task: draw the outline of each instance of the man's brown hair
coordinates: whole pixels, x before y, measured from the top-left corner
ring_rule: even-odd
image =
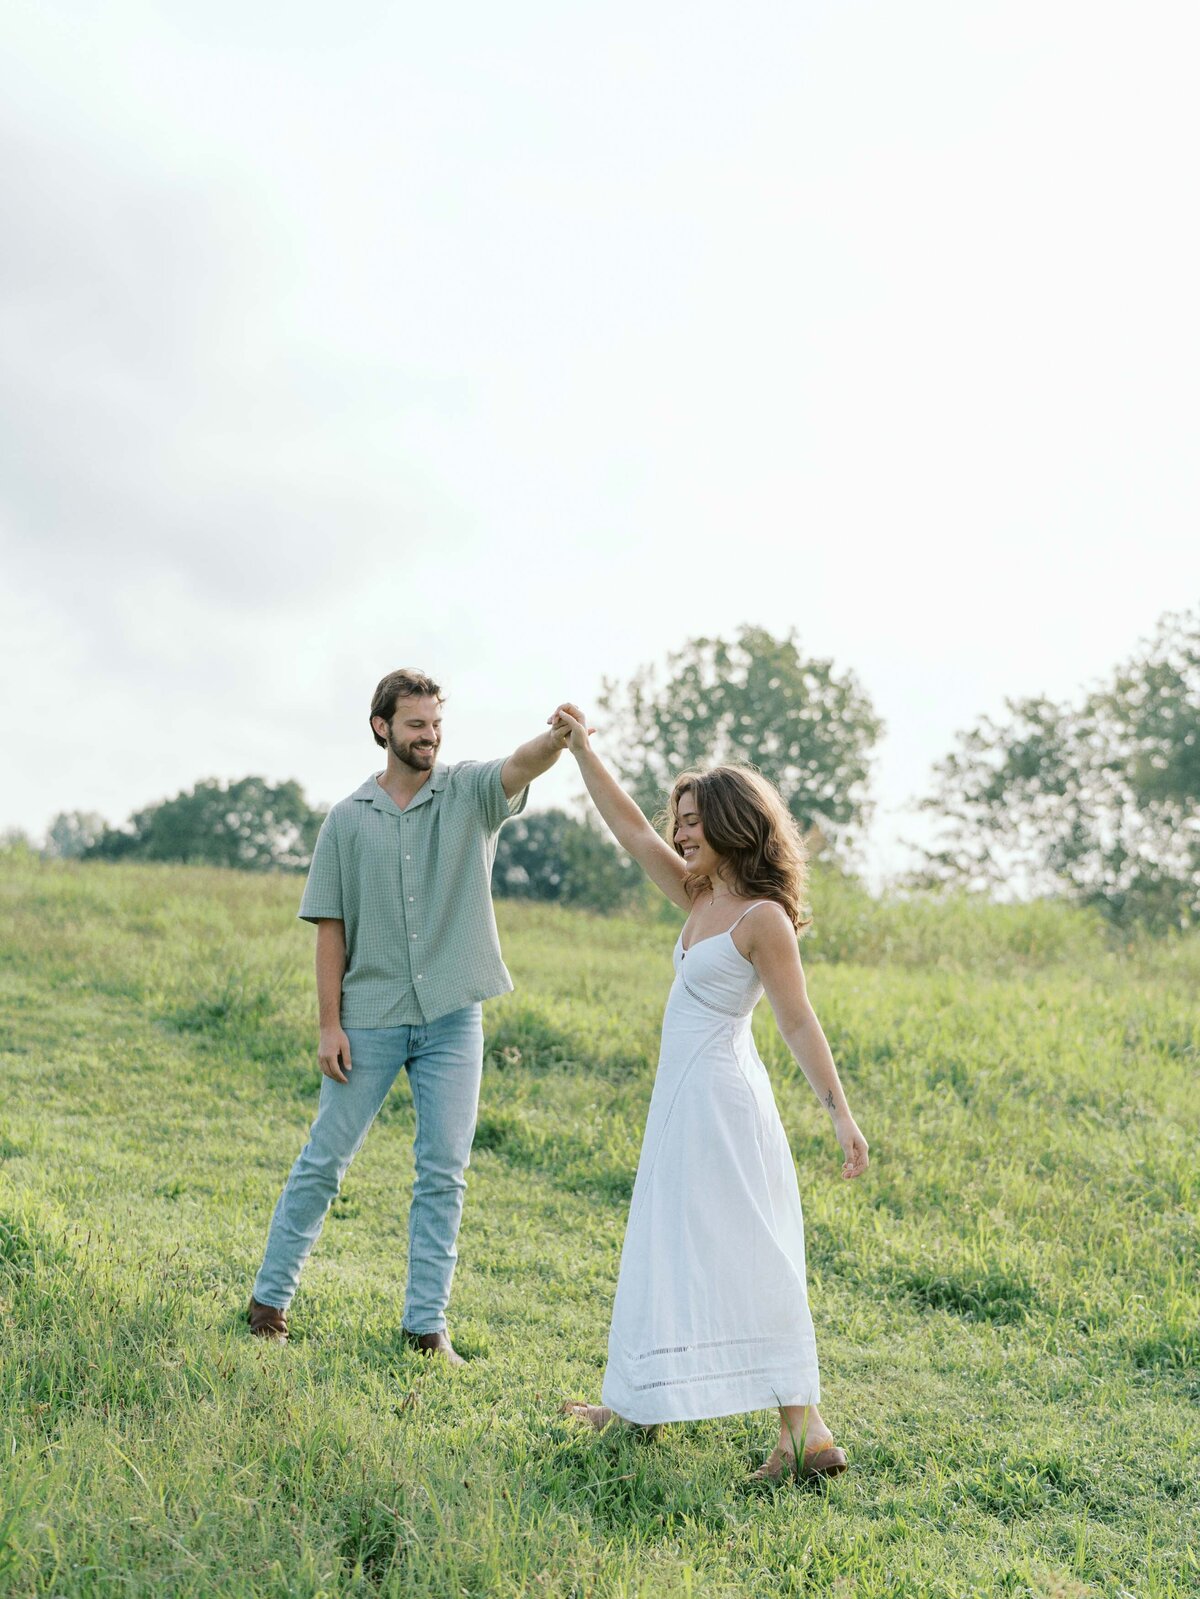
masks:
[[[434,697],[441,703],[444,697],[440,687],[426,674],[415,669],[396,669],[382,678],[375,690],[371,703],[370,718],[381,717],[390,724],[395,712],[397,700],[421,697]],[[377,745],[386,748],[387,741],[376,732],[372,726],[372,735]]]

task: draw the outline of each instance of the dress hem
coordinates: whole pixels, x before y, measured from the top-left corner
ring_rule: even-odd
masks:
[[[796,1397],[779,1398],[773,1392],[764,1396],[761,1389],[749,1390],[742,1396],[713,1395],[705,1402],[697,1396],[695,1403],[680,1408],[644,1407],[635,1399],[623,1405],[606,1382],[603,1387],[601,1401],[624,1419],[639,1425],[656,1425],[680,1422],[710,1420],[762,1410],[773,1410],[783,1406],[817,1406],[820,1401],[819,1381],[814,1377],[809,1387],[796,1391]]]

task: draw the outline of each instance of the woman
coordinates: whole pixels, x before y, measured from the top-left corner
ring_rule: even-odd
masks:
[[[674,952],[675,977],[664,1016],[660,1055],[622,1254],[601,1404],[564,1407],[599,1430],[615,1419],[640,1427],[779,1407],[778,1444],[756,1477],[837,1475],[847,1461],[820,1415],[818,1365],[806,1291],[802,1211],[792,1156],[750,1028],[754,1005],[765,990],[784,1039],[828,1113],[844,1155],[843,1178],[857,1178],[868,1166],[868,1146],[848,1107],[827,1042],[807,998],[795,933],[803,923],[804,851],[794,822],[774,787],[752,770],[729,766],[679,777],[670,798],[672,848],[659,837],[592,750],[585,723],[560,710],[587,789],[611,832],[667,897],[689,913]]]

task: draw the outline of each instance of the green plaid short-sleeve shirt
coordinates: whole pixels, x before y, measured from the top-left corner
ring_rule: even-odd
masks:
[[[491,873],[500,825],[523,809],[529,790],[508,801],[501,782],[502,760],[435,765],[429,779],[402,811],[372,777],[329,811],[317,840],[299,912],[303,920],[341,919],[345,925],[347,964],[342,987],[342,1027],[374,1028],[422,1024],[472,1003],[511,991],[513,984],[501,956],[491,896]]]

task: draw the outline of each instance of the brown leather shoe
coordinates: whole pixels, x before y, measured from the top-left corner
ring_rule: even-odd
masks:
[[[440,1331],[418,1334],[402,1328],[402,1339],[407,1346],[428,1356],[437,1356],[444,1359],[450,1366],[458,1366],[466,1363],[463,1357],[456,1352],[446,1331]]]
[[[247,1317],[252,1335],[276,1342],[285,1343],[288,1338],[287,1314],[279,1308],[263,1304],[251,1296],[247,1309]]]

